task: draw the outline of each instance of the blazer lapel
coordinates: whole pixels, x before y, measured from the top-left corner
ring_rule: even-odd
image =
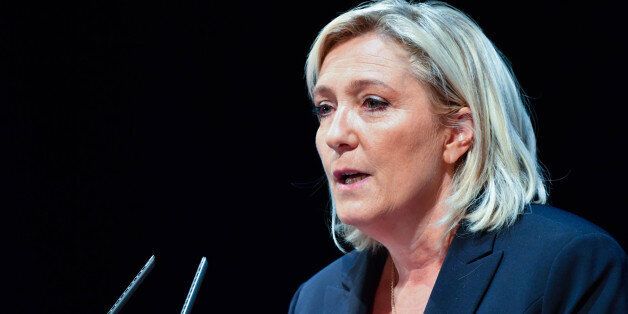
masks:
[[[353,258],[347,260],[342,268],[342,282],[340,286],[328,286],[326,289],[322,313],[367,313],[370,307],[370,303],[374,297],[375,289],[379,280],[381,272],[387,256],[386,250],[379,250],[376,254],[366,251],[349,253],[355,254]],[[368,299],[368,302],[363,301]]]
[[[451,244],[432,291],[426,307],[425,313],[473,313],[477,308],[486,291],[503,256],[503,251],[492,252],[496,233],[482,233],[476,234],[468,233],[463,225]]]

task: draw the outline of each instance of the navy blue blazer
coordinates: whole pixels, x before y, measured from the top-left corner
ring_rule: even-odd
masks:
[[[498,232],[470,233],[463,225],[453,239],[426,306],[427,313],[628,313],[627,264],[625,251],[609,234],[591,223],[574,215],[553,207],[540,205],[532,205],[527,207],[515,224]],[[386,249],[375,253],[354,251],[343,256],[323,269],[301,285],[293,296],[288,313],[369,313],[387,255]]]

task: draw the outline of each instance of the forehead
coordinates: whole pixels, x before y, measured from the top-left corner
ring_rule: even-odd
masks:
[[[336,81],[357,76],[368,78],[383,80],[391,80],[400,79],[408,76],[412,76],[411,70],[410,55],[399,43],[382,35],[375,33],[369,33],[348,40],[337,45],[331,49],[324,59],[320,70],[317,85],[324,84],[328,81]]]

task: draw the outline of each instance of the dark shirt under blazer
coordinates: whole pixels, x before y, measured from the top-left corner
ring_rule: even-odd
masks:
[[[459,229],[451,244],[428,301],[425,313],[628,313],[627,264],[625,251],[610,235],[590,222],[554,207],[539,205],[532,205],[527,207],[515,224],[498,232],[470,233],[464,226]],[[301,285],[294,295],[289,308],[289,313],[369,313],[387,255],[383,249],[376,253],[352,251],[332,263]]]

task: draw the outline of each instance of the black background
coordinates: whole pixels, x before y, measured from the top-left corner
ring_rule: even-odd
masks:
[[[300,283],[339,255],[328,234],[326,187],[313,139],[317,123],[310,112],[303,72],[306,53],[318,30],[336,15],[359,2],[323,1],[304,3],[229,2],[217,4],[207,1],[86,1],[69,5],[51,1],[37,4],[25,2],[2,19],[1,53],[10,75],[4,86],[2,125],[6,139],[4,201],[5,261],[10,261],[8,285],[16,296],[8,303],[20,312],[105,313],[150,255],[156,254],[156,266],[125,307],[125,313],[173,313],[179,311],[201,256],[207,256],[209,267],[193,312],[286,312],[291,295]],[[582,6],[554,1],[450,1],[475,19],[510,61],[532,105],[540,158],[550,174],[551,204],[569,210],[605,228],[626,248],[625,218],[627,177],[623,148],[626,143],[626,76],[625,16],[619,8],[599,1]]]

